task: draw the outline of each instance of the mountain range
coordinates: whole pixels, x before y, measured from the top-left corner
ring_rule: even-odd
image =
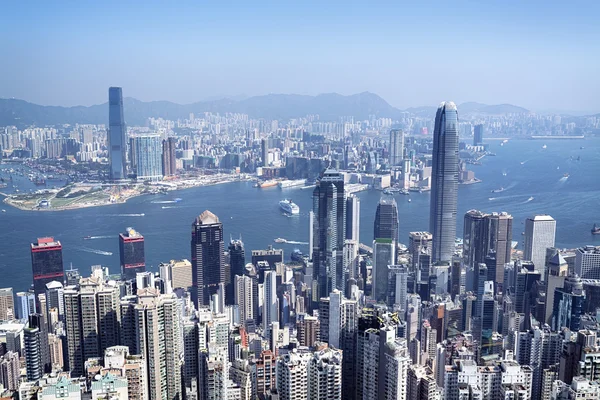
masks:
[[[346,96],[335,93],[320,94],[316,96],[289,94],[271,94],[238,99],[234,98],[226,98],[210,100],[183,105],[167,101],[155,101],[145,102],[132,98],[124,98],[125,121],[130,125],[144,125],[149,117],[159,117],[172,120],[188,118],[190,113],[199,115],[205,112],[222,113],[230,112],[247,114],[252,118],[276,119],[285,120],[317,113],[322,121],[338,121],[341,116],[352,116],[358,120],[368,119],[370,115],[398,119],[404,111],[420,116],[435,116],[436,107],[420,107],[401,110],[392,106],[378,95],[368,92]],[[108,120],[108,103],[86,107],[82,106],[67,107],[57,106],[44,106],[17,99],[0,99],[0,126],[15,125],[19,127],[67,124],[106,124]],[[496,115],[512,113],[529,113],[527,109],[509,104],[491,105],[471,102],[458,105],[460,114],[479,114]]]

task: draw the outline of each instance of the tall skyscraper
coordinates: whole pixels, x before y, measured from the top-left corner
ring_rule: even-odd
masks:
[[[351,194],[346,197],[346,240],[353,240],[360,244],[360,199],[356,196]]]
[[[145,272],[146,268],[145,261],[144,238],[141,234],[129,226],[125,232],[119,235],[119,246],[120,254],[121,274],[123,280],[136,280],[136,273]]]
[[[41,351],[41,337],[42,335],[38,327],[29,327],[24,329],[24,352],[26,364],[26,375],[28,381],[35,381],[40,379],[43,373],[43,369]]]
[[[239,317],[241,325],[246,325],[248,320],[254,320],[255,316],[254,314],[253,293],[253,283],[251,277],[244,275],[234,275],[234,298],[235,302],[239,307]]]
[[[546,252],[546,248],[554,247],[555,241],[556,221],[550,215],[537,215],[526,219],[525,225],[524,252],[523,259],[532,261],[536,269],[542,273],[542,281],[547,275],[545,266]]]
[[[142,181],[157,181],[163,178],[162,167],[162,147],[159,135],[155,134],[149,135],[138,135],[130,138],[131,158],[132,166],[136,175],[137,180]]]
[[[394,198],[390,196],[386,196],[381,198],[377,207],[374,225],[374,234],[373,239],[390,239],[396,241],[398,240],[398,214],[396,202]]]
[[[276,279],[277,275],[275,271],[267,271],[265,274],[265,281],[263,285],[263,307],[262,314],[263,330],[266,336],[270,338],[272,337],[269,331],[271,330],[272,324],[279,321],[277,290]]]
[[[483,144],[483,140],[484,128],[482,124],[475,125],[474,132],[473,145],[475,146],[479,146]]]
[[[176,153],[177,141],[177,137],[170,137],[162,141],[162,172],[163,176],[172,176],[176,174],[177,170]]]
[[[111,87],[109,90],[109,128],[107,136],[109,160],[109,179],[116,180],[124,179],[127,177],[126,170],[126,127],[124,119],[123,105],[122,88],[118,87]]]
[[[34,293],[37,301],[37,296],[46,292],[46,284],[54,280],[63,281],[64,275],[62,253],[62,246],[60,242],[51,237],[38,238],[37,243],[31,243],[31,250],[32,266]]]
[[[395,265],[396,247],[396,241],[389,238],[379,238],[374,240],[373,245],[373,267],[372,290],[371,297],[376,301],[386,302],[388,293],[389,275],[389,270],[388,266]]]
[[[207,210],[198,216],[192,225],[191,253],[192,259],[192,269],[193,273],[195,290],[193,290],[192,295],[197,306],[200,305],[208,306],[210,303],[210,297],[216,293],[219,283],[225,283],[224,249],[223,232],[223,226],[216,215]]]
[[[390,166],[396,166],[401,165],[404,157],[404,134],[402,130],[398,129],[390,129],[389,149],[388,147]]]
[[[29,315],[28,321],[30,330],[34,328],[38,330],[39,334],[39,345],[40,365],[43,373],[51,371],[51,364],[48,341],[48,326],[47,321],[42,314],[38,313]]]
[[[13,288],[2,288],[0,291],[0,321],[5,321],[9,320],[16,319],[14,301],[13,292]]]
[[[226,304],[235,304],[234,299],[235,285],[234,278],[236,275],[241,276],[246,275],[245,264],[246,266],[244,245],[241,239],[237,240],[230,240],[229,249],[230,281],[231,282],[227,282],[226,291]]]
[[[343,251],[346,230],[345,226],[346,218],[345,213],[344,182],[343,177],[337,170],[327,169],[321,175],[316,187],[313,192],[313,242],[312,255],[314,272],[312,276],[316,277],[319,298],[326,297],[334,289],[344,290]]]
[[[450,262],[454,253],[456,230],[458,182],[458,115],[456,105],[452,102],[443,102],[438,109],[436,114],[434,132],[433,157],[430,205],[430,231],[433,235],[432,252],[432,262]]]

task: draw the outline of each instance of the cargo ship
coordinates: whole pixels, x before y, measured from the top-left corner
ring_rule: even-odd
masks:
[[[278,182],[275,180],[269,180],[259,183],[258,186],[260,188],[264,188],[273,187],[278,185]]]

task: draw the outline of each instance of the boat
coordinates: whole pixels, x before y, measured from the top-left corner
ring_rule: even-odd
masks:
[[[408,201],[409,202],[413,201],[409,198]]]
[[[600,227],[595,224],[594,225],[592,229],[591,228],[591,233],[594,235],[600,235]],[[3,211],[4,213],[4,210]]]
[[[183,200],[180,198],[174,198],[173,202],[174,201],[175,202],[179,202]]]
[[[306,181],[305,179],[299,179],[297,180],[286,180],[279,182],[279,187],[283,189],[286,188],[294,187],[303,186],[305,185]]]
[[[499,193],[504,191],[505,189],[502,187],[501,187],[498,189],[491,190],[491,193]]]
[[[564,179],[565,178],[568,178],[570,176],[569,173],[567,173],[563,174]]]
[[[3,211],[1,212],[6,213],[6,210],[4,209],[1,210]]]
[[[275,180],[266,180],[268,181],[264,181],[258,184],[258,187],[262,188],[266,188],[276,186],[278,185],[278,182]]]
[[[84,240],[88,240],[92,239],[92,237],[88,235],[89,236],[84,236],[83,238]]]
[[[278,243],[286,243],[286,239],[281,238],[277,238],[273,240],[275,241],[273,242]]]
[[[547,147],[548,146],[544,144],[542,147],[542,149],[546,149]]]
[[[530,197],[529,197],[527,201],[529,202],[530,201],[534,200],[534,197],[532,196]]]
[[[582,146],[581,145],[580,149],[584,149],[586,147]]]
[[[288,199],[284,199],[279,202],[280,208],[285,212],[291,214],[299,214],[300,209],[299,208],[292,200]]]

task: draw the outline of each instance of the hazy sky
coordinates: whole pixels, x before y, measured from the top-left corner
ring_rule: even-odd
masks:
[[[47,105],[86,105],[105,102],[109,86],[123,86],[124,95],[144,100],[168,100],[185,103],[220,95],[283,93],[315,94],[330,92],[349,94],[365,91],[377,93],[393,105],[401,108],[423,105],[436,105],[447,98],[458,102],[511,103],[538,110],[556,109],[600,112],[600,1],[423,1],[363,2],[341,1],[205,1],[145,2],[104,0],[67,2],[40,1],[3,2],[0,6],[0,97],[15,97]]]

